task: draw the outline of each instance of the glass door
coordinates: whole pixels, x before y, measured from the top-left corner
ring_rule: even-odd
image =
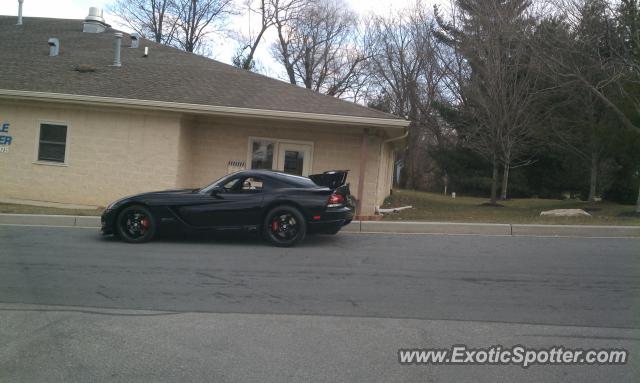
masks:
[[[311,145],[288,143],[282,142],[278,144],[277,170],[290,174],[305,176],[309,175],[311,158]]]

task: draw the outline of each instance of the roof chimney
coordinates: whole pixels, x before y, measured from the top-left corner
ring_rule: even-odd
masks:
[[[134,32],[133,34],[132,32],[130,36],[131,40],[131,44],[130,48],[139,48],[139,34]]]
[[[88,33],[101,33],[105,31],[110,25],[106,24],[103,15],[103,11],[96,7],[90,7],[88,16],[85,19],[83,23],[83,32]]]
[[[59,52],[59,45],[60,47],[59,40],[56,38],[50,38],[48,39],[49,51],[49,56],[58,56]]]
[[[115,38],[114,44],[115,48],[115,55],[114,62],[112,66],[117,67],[121,67],[121,44],[123,36],[123,34],[119,32],[118,32],[114,34]]]
[[[23,4],[24,0],[18,0],[19,5],[18,14],[18,18],[17,25],[22,25],[23,23],[22,18],[23,8]]]

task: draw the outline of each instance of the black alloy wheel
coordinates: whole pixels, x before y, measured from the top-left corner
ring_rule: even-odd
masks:
[[[283,247],[287,247],[292,246],[300,242],[306,236],[306,222],[303,216],[298,209],[290,206],[278,206],[271,210],[266,216],[263,226],[263,233],[267,240],[276,246]]]
[[[117,220],[117,232],[121,238],[130,243],[141,243],[149,241],[154,237],[156,230],[156,223],[150,211],[145,206],[129,206],[121,211]]]

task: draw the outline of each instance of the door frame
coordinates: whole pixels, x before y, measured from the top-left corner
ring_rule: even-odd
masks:
[[[308,164],[309,174],[313,174],[314,150],[314,141],[308,141],[284,139],[269,137],[253,136],[249,136],[247,146],[247,169],[251,169],[252,155],[252,145],[254,141],[263,141],[272,142],[274,145],[274,150],[272,162],[272,169],[276,170],[277,169],[280,146],[280,144],[289,144],[306,145],[310,147],[309,154],[309,166]]]

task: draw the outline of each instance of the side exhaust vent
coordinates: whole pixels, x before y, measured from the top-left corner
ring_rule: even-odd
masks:
[[[139,39],[140,37],[138,33],[132,33],[130,36],[131,40],[131,44],[130,48],[139,48]]]
[[[49,56],[57,56],[59,55],[59,51],[60,45],[59,40],[56,38],[50,38],[48,39],[49,51]]]

